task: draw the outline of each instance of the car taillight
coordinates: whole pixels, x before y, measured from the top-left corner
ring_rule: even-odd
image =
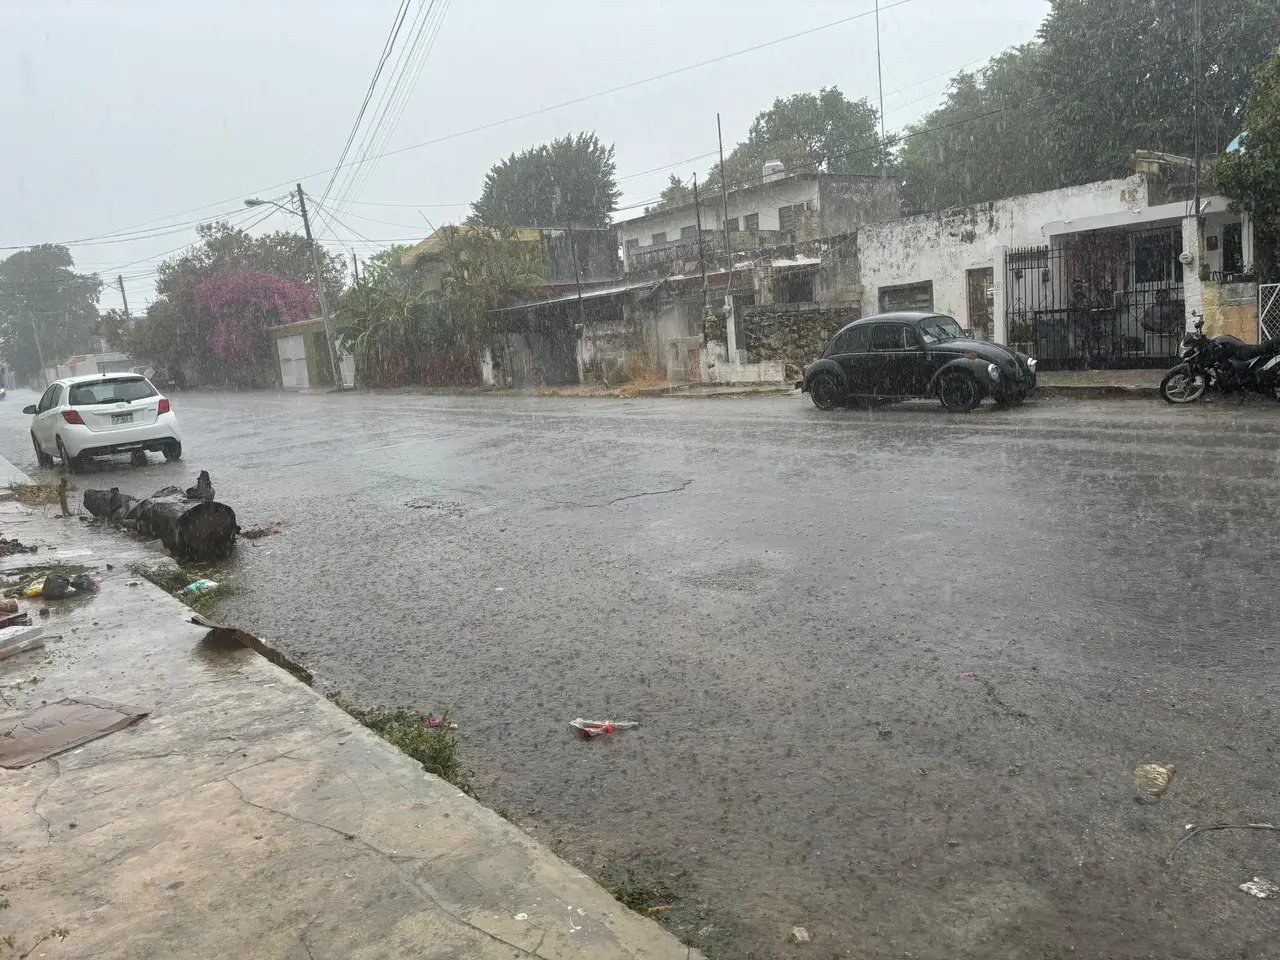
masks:
[[[158,414],[170,413],[170,401],[166,398],[160,398],[158,406]]]
[[[61,412],[66,423],[77,425],[84,425],[84,421],[80,413],[74,409],[68,409]]]

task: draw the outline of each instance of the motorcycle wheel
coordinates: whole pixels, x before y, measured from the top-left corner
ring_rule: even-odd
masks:
[[[1182,364],[1169,371],[1162,380],[1160,386],[1160,395],[1167,403],[1178,405],[1198,402],[1204,395],[1207,388],[1207,379],[1203,373],[1193,374],[1187,364]]]

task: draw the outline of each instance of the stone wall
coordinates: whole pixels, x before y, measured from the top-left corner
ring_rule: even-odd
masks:
[[[737,346],[759,360],[782,361],[796,367],[802,367],[820,355],[833,335],[842,327],[861,317],[861,306],[858,302],[837,306],[819,306],[815,304],[769,304],[742,308],[736,319]]]

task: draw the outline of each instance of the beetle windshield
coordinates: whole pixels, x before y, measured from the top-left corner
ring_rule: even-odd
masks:
[[[948,317],[936,317],[921,322],[918,329],[926,344],[964,338],[964,332],[954,320]]]

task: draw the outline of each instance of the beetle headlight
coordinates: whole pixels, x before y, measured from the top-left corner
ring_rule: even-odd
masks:
[[[1026,360],[1026,367],[1033,372],[1035,371],[1037,364],[1037,360],[1029,356]]]
[[[993,363],[988,365],[987,371],[991,379],[997,381],[999,380],[1000,374],[998,367]]]

